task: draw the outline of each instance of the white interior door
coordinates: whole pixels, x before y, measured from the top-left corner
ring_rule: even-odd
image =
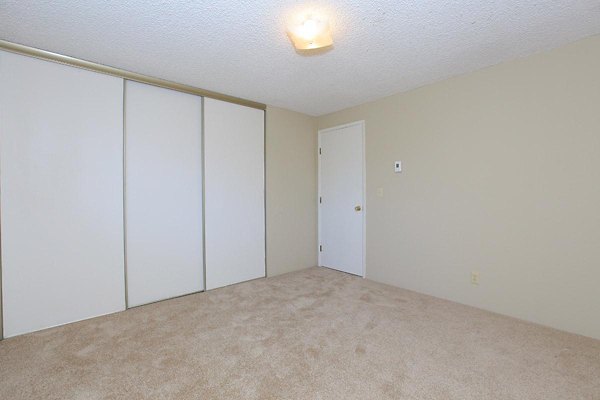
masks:
[[[125,131],[126,199],[126,243],[128,306],[135,306],[203,290],[202,177],[202,97],[139,83],[126,81]]]
[[[204,111],[205,115],[205,217],[206,277],[207,290],[265,276],[265,211],[264,188],[264,111],[212,99],[205,99]]]
[[[323,266],[357,275],[364,276],[364,220],[365,216],[364,191],[364,122],[352,124],[325,130],[319,131],[319,191],[320,195],[319,204],[319,237],[320,241],[319,264]]]
[[[123,230],[123,79],[0,51],[0,160],[1,178],[2,285],[5,338],[16,335],[125,309]]]

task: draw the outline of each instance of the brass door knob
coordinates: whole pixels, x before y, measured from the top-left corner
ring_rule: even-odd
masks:
[[[355,206],[355,211],[356,211],[358,212],[362,210],[361,206],[360,205],[356,205],[358,206]]]

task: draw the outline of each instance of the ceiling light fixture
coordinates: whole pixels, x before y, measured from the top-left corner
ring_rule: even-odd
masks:
[[[297,23],[290,26],[288,30],[288,33],[296,49],[301,50],[308,50],[321,48],[333,45],[333,42],[328,21],[324,19],[312,15],[308,15]]]

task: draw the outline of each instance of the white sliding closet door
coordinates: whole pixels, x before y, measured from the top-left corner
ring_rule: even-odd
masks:
[[[128,305],[135,306],[203,290],[202,183],[202,98],[192,95],[139,83],[126,81],[125,129],[126,147],[126,242]]]
[[[205,192],[206,270],[207,290],[265,276],[264,152],[264,111],[211,99],[205,99]]]
[[[0,154],[1,184],[2,279],[4,333],[7,337],[113,312],[124,309],[123,202],[123,138],[122,133],[123,79],[0,51]]]

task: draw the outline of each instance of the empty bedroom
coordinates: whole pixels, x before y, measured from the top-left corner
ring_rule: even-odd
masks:
[[[0,0],[0,400],[202,399],[281,400],[600,400],[600,0],[313,1],[95,0]]]

